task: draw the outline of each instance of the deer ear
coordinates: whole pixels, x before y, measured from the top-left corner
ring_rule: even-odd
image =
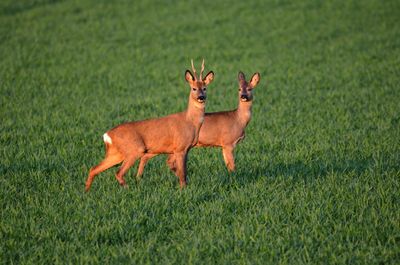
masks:
[[[239,71],[238,76],[238,81],[241,82],[245,81],[245,76],[243,72]]]
[[[190,71],[191,70],[186,70],[185,74],[185,78],[187,82],[191,83],[191,82],[195,81],[195,79],[193,75]]]
[[[202,81],[207,85],[211,83],[212,82],[214,78],[214,74],[213,71],[210,71],[203,79]]]
[[[250,82],[251,87],[253,88],[257,86],[260,80],[260,75],[258,72],[254,74],[251,79]]]

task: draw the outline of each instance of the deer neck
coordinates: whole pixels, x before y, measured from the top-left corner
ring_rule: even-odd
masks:
[[[204,120],[205,106],[205,104],[198,103],[198,102],[190,98],[189,99],[188,107],[186,111],[186,116],[187,120],[191,121],[196,127],[199,126],[201,126]]]
[[[246,126],[250,120],[251,119],[252,101],[244,102],[240,101],[240,98],[239,101],[238,107],[236,111],[238,120],[241,125]]]

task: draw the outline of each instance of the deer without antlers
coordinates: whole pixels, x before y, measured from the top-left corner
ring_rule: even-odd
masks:
[[[201,128],[198,141],[195,147],[221,147],[225,164],[230,172],[235,170],[234,150],[236,146],[245,136],[245,129],[251,118],[251,111],[253,99],[253,90],[258,84],[260,80],[260,74],[258,73],[253,74],[252,78],[247,82],[243,73],[240,71],[238,75],[239,89],[238,99],[239,98],[238,108],[234,110],[211,113],[206,113],[205,116],[204,122]],[[142,157],[138,168],[137,177],[140,177],[143,173],[144,168],[148,160],[155,156],[150,154]],[[168,156],[167,163],[171,170],[175,172],[177,169],[177,161],[173,154]]]
[[[198,141],[199,131],[204,119],[204,115],[206,98],[206,86],[213,82],[214,74],[211,70],[203,79],[204,64],[203,60],[200,74],[198,78],[192,61],[192,73],[187,69],[185,73],[185,79],[189,83],[191,91],[189,97],[188,106],[186,110],[182,112],[158,118],[126,123],[119,125],[108,131],[103,135],[106,151],[105,158],[97,165],[91,168],[84,188],[88,192],[96,175],[113,166],[122,162],[122,164],[115,177],[121,186],[125,186],[124,175],[136,160],[146,155],[166,154],[170,154],[174,156],[175,168],[175,174],[179,177],[180,187],[186,186],[186,167],[187,153]]]

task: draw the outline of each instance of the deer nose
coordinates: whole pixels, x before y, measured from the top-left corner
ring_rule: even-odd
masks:
[[[241,99],[245,99],[248,100],[248,96],[246,95],[241,95]]]
[[[203,96],[199,96],[198,99],[199,100],[205,100],[205,96],[201,95]]]

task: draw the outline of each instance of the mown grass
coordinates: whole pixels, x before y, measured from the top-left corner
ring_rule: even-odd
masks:
[[[0,256],[3,264],[127,263],[230,264],[400,264],[400,200],[399,196],[400,158],[400,89],[400,21],[398,1],[261,1],[222,3],[215,1],[166,2],[162,1],[47,1],[7,1],[0,2],[0,58],[1,120],[0,201],[1,205]],[[115,168],[97,177],[89,194],[82,193],[89,168],[103,157],[102,134],[108,129],[124,121],[156,117],[185,109],[189,90],[182,75],[193,57],[198,63],[204,56],[207,68],[217,74],[208,91],[207,111],[235,108],[236,102],[236,76],[239,69],[249,76],[258,70],[261,74],[261,84],[256,88],[253,115],[245,141],[236,149],[237,173],[227,174],[219,149],[193,149],[188,162],[189,186],[181,192],[176,177],[167,169],[163,155],[150,162],[140,183],[135,182],[132,169],[127,178],[129,189],[120,188],[113,176]]]

